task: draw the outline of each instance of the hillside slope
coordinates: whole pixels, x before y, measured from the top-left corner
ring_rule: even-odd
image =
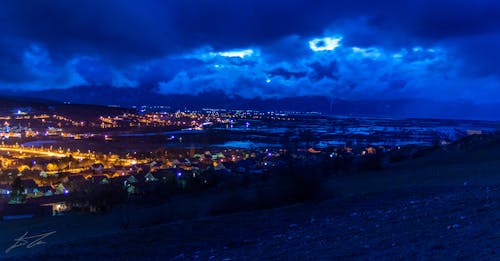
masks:
[[[136,229],[80,238],[71,241],[40,246],[39,252],[19,254],[25,249],[18,249],[12,257],[26,259],[57,259],[86,260],[90,258],[112,260],[286,260],[292,259],[309,260],[354,259],[412,259],[499,260],[500,232],[497,225],[500,215],[497,202],[500,196],[500,186],[491,186],[489,192],[483,187],[471,187],[464,189],[444,189],[395,191],[354,197],[347,199],[305,204],[271,210],[223,216]]]
[[[19,248],[5,256],[5,260],[56,259],[86,260],[90,258],[112,260],[135,259],[158,260],[276,260],[391,259],[500,260],[500,228],[498,224],[500,217],[500,158],[494,153],[497,147],[493,141],[471,149],[438,151],[425,157],[395,165],[384,171],[333,178],[324,184],[326,189],[335,191],[336,198],[274,209],[203,218],[170,223],[134,226],[126,230],[121,229],[118,221],[120,216],[117,212],[107,215],[71,216],[35,221],[20,221],[0,224],[0,246],[8,245],[15,237],[27,230],[38,232],[59,231],[45,241],[49,244],[29,249]]]

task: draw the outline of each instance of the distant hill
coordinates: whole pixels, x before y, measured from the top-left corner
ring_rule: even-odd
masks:
[[[56,114],[64,116],[71,116],[72,119],[79,120],[87,120],[90,118],[94,119],[98,116],[103,115],[116,115],[133,111],[133,110],[125,108],[118,108],[99,105],[73,104],[66,104],[59,101],[35,97],[13,96],[0,96],[0,115],[12,115],[20,111],[30,114],[39,114],[43,113],[50,114]]]
[[[23,98],[25,97],[7,96],[0,96],[0,114],[5,115],[12,114],[19,110],[27,110],[35,112],[43,111],[47,110],[49,106],[59,104],[61,103],[54,101],[50,101],[31,97]]]
[[[274,110],[305,111],[315,111],[333,115],[348,116],[390,117],[403,118],[444,118],[490,120],[500,120],[500,114],[495,112],[500,108],[500,103],[484,104],[479,104],[467,101],[440,102],[422,99],[376,100],[346,100],[320,96],[294,97],[265,99],[257,98],[250,99],[237,96],[230,96],[223,92],[217,91],[195,95],[164,95],[151,88],[119,88],[108,86],[81,86],[67,89],[58,89],[19,93],[14,94],[35,98],[44,98],[49,97],[60,102],[68,102],[81,104],[118,105],[126,107],[141,105],[163,105],[170,106],[173,110],[188,108],[188,109],[215,108],[239,109]]]

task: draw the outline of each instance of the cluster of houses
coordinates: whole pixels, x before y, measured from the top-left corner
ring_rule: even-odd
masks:
[[[136,194],[162,181],[174,181],[182,189],[189,185],[189,180],[195,178],[202,179],[207,178],[204,173],[209,169],[211,173],[227,175],[232,174],[238,175],[245,174],[262,174],[270,168],[279,164],[280,151],[265,150],[258,152],[250,152],[241,150],[226,149],[215,153],[208,151],[201,153],[194,154],[190,157],[183,157],[167,159],[163,162],[159,160],[153,161],[147,164],[139,164],[128,166],[118,166],[106,168],[100,163],[94,164],[87,170],[64,177],[50,185],[37,185],[41,184],[40,180],[28,179],[22,179],[23,194],[27,197],[27,204],[16,204],[25,206],[15,206],[11,204],[0,204],[0,216],[5,213],[5,209],[20,208],[25,210],[31,208],[31,213],[60,214],[68,209],[65,198],[81,185],[87,184],[94,185],[120,184],[130,194]],[[10,184],[0,184],[0,200],[7,202],[12,191]],[[50,207],[52,211],[39,211],[39,207]],[[27,217],[35,216],[39,214],[24,214],[19,217]]]
[[[94,164],[88,169],[77,174],[63,175],[49,185],[41,185],[45,176],[38,179],[22,179],[23,193],[26,197],[26,202],[22,204],[7,204],[12,190],[9,184],[0,184],[0,220],[35,217],[36,216],[59,215],[71,209],[67,199],[71,194],[86,186],[120,185],[130,196],[140,194],[162,183],[169,182],[176,185],[178,189],[185,189],[194,181],[204,183],[210,182],[211,176],[224,175],[231,175],[235,176],[264,174],[272,168],[287,165],[283,156],[284,150],[270,150],[266,149],[255,150],[224,149],[216,152],[206,151],[202,153],[192,153],[190,157],[178,156],[154,160],[148,163],[125,166],[116,166],[107,168],[101,163]],[[310,160],[315,157],[327,156],[337,158],[353,153],[349,150],[336,150],[326,154],[319,150],[309,149],[295,151],[294,156],[295,160]],[[379,148],[367,148],[361,154],[374,154]]]
[[[49,196],[61,194],[67,194],[68,190],[65,188],[63,183],[59,183],[52,186],[46,185],[48,186],[38,186],[36,182],[32,179],[23,179],[22,182],[22,186],[24,190],[22,194],[26,195],[27,198],[33,198],[45,196]],[[12,191],[11,184],[0,184],[0,197],[8,197]]]
[[[60,214],[70,209],[65,199],[71,194],[86,186],[105,186],[111,184],[120,186],[130,195],[136,195],[155,188],[155,184],[170,182],[177,185],[177,189],[186,189],[193,181],[204,183],[210,182],[211,175],[255,175],[264,174],[274,167],[285,166],[287,163],[283,156],[285,152],[283,149],[275,150],[264,149],[258,150],[223,149],[215,152],[207,151],[200,153],[191,153],[190,158],[182,155],[159,158],[148,163],[144,163],[127,166],[114,166],[106,168],[103,164],[99,163],[94,164],[88,169],[76,174],[62,175],[58,178],[52,180],[49,185],[42,185],[47,183],[46,176],[34,179],[22,179],[23,193],[26,197],[27,204],[16,204],[20,205],[33,205],[32,213],[42,213],[55,215]],[[334,158],[341,158],[347,154],[352,154],[352,150],[344,149],[331,151],[325,154],[325,151],[310,149],[296,150],[294,154],[295,161],[307,161],[316,156]],[[7,208],[28,208],[30,207],[13,206],[13,204],[6,204],[12,191],[10,184],[0,184],[0,218]],[[369,147],[362,151],[361,155],[377,153],[382,148],[375,148]],[[36,216],[40,214],[20,215],[23,217]],[[51,211],[45,210],[40,212],[40,208],[50,208]]]

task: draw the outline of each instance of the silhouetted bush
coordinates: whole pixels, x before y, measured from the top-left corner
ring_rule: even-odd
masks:
[[[90,184],[86,183],[81,185],[80,189],[74,192],[70,193],[70,196],[68,202],[72,208],[77,209],[82,211],[99,212],[105,212],[118,205],[126,202],[128,198],[127,192],[118,184],[108,184],[104,185],[100,184]]]
[[[381,156],[377,154],[369,154],[362,157],[359,157],[357,161],[356,162],[356,168],[361,171],[378,171],[382,170],[383,167],[382,160]]]
[[[213,204],[208,213],[213,215],[243,211],[247,211],[277,207],[317,199],[320,194],[325,174],[322,170],[321,166],[312,164],[308,165],[298,165],[292,164],[289,166],[275,169],[270,172],[265,180],[261,179],[258,183],[254,183],[251,185],[239,186],[221,193],[219,198],[212,202],[206,202],[209,204]]]

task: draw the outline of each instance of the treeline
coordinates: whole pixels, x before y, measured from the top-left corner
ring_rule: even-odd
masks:
[[[96,184],[92,183],[74,184],[69,184],[70,192],[70,205],[74,211],[105,212],[118,205],[129,204],[142,206],[165,204],[187,196],[197,198],[206,205],[212,205],[204,214],[216,214],[246,210],[267,208],[317,199],[321,193],[324,180],[334,175],[351,173],[355,170],[381,169],[380,158],[373,156],[367,156],[362,159],[348,158],[332,158],[322,155],[312,155],[308,157],[297,157],[285,156],[280,159],[280,164],[260,174],[246,174],[229,172],[225,170],[221,171],[211,168],[188,175],[184,175],[180,178],[173,176],[153,182],[138,184],[133,192],[128,191],[123,183],[112,182],[108,184]],[[352,164],[359,165],[354,168]],[[222,195],[228,196],[224,199]]]

